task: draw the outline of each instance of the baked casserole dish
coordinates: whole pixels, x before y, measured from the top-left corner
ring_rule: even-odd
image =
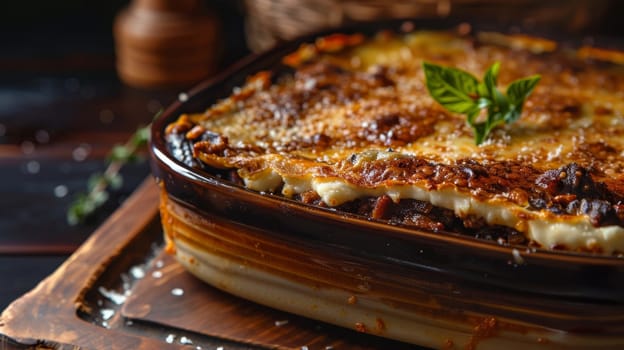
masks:
[[[621,53],[588,47],[571,49],[549,39],[476,30],[467,25],[441,30],[421,29],[411,23],[388,24],[299,40],[242,63],[232,72],[193,90],[186,101],[174,104],[152,125],[153,170],[162,187],[161,212],[167,247],[190,272],[217,288],[265,305],[363,332],[433,348],[522,349],[533,347],[548,349],[624,348],[624,68]],[[500,88],[529,75],[540,74],[539,83],[520,105],[513,123],[497,125],[477,145],[475,132],[464,115],[445,109],[432,95],[424,63],[488,76],[495,61]],[[475,121],[490,117],[474,114]]]

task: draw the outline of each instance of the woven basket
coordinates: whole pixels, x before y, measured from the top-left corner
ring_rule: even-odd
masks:
[[[575,32],[591,26],[604,12],[607,2],[596,0],[419,0],[396,0],[392,1],[370,0],[245,0],[247,41],[250,48],[255,51],[265,50],[280,41],[287,40],[318,30],[351,23],[382,19],[401,18],[454,18],[462,20],[485,20],[503,25],[518,24],[529,27],[547,26],[560,31]]]

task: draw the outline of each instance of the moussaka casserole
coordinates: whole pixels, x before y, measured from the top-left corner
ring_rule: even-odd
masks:
[[[258,72],[230,96],[202,113],[182,115],[168,130],[168,138],[193,144],[189,154],[198,165],[233,170],[230,177],[252,190],[278,194],[310,204],[355,213],[369,219],[415,226],[420,229],[468,233],[481,237],[494,235],[507,241],[541,247],[616,254],[624,252],[624,76],[620,68],[540,52],[536,54],[529,49],[544,50],[542,41],[526,39],[529,50],[480,44],[469,38],[449,34],[416,32],[398,37],[383,33],[365,43],[360,35],[324,37],[283,59],[297,68],[292,75],[272,77],[270,72]],[[495,130],[485,143],[476,146],[465,116],[447,112],[428,95],[421,63],[426,60],[482,74],[493,61],[501,61],[501,85],[537,72],[542,78],[517,122]],[[340,51],[326,55],[323,51]]]
[[[365,332],[437,348],[524,348],[538,345],[547,348],[616,348],[624,345],[623,281],[624,225],[624,70],[621,53],[588,47],[571,49],[547,39],[470,30],[466,25],[447,31],[414,30],[403,25],[403,30],[327,35],[266,54],[226,79],[193,92],[189,100],[172,107],[154,126],[155,173],[163,185],[162,216],[169,249],[196,275],[215,286],[254,301]],[[463,96],[469,103],[490,108],[493,102],[483,102],[479,95],[488,86],[498,107],[492,115],[484,110],[466,114],[438,102],[427,66],[485,78],[464,92],[465,80],[448,78],[445,93]],[[513,97],[516,82],[530,80],[534,83],[519,104]],[[516,108],[513,117],[503,123],[487,124],[503,108]],[[485,124],[488,134],[477,135]]]

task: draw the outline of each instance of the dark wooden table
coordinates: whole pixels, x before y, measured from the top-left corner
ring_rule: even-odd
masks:
[[[139,126],[146,125],[159,110],[173,101],[179,93],[190,87],[146,90],[133,88],[120,82],[115,70],[114,43],[112,35],[113,17],[128,1],[116,0],[92,4],[70,1],[54,4],[42,1],[7,4],[0,17],[0,180],[0,296],[0,310],[33,287],[66,259],[119,205],[150,172],[146,161],[126,166],[122,171],[124,183],[122,188],[114,192],[106,205],[85,223],[70,227],[66,220],[66,210],[76,195],[86,190],[89,175],[105,170],[107,154],[114,144],[123,143]],[[240,12],[227,2],[215,1],[215,8],[223,20],[228,45],[222,61],[224,66],[246,54]]]

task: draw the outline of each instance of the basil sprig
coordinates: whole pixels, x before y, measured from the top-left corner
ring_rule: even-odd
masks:
[[[449,111],[466,115],[468,124],[473,128],[477,146],[482,143],[493,129],[501,124],[514,122],[520,117],[525,100],[531,94],[541,77],[536,75],[516,80],[511,83],[504,94],[497,88],[497,79],[500,68],[500,62],[493,63],[485,73],[481,83],[472,74],[456,68],[446,67],[424,62],[423,67],[426,79],[426,85],[431,97]],[[482,109],[487,109],[487,115],[484,121],[477,120]]]

